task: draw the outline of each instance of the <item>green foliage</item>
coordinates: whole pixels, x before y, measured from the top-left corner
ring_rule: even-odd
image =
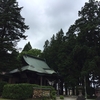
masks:
[[[18,54],[17,58],[21,67],[23,66],[23,62],[22,61],[23,55],[28,55],[37,57],[41,57],[42,53],[40,49],[31,49],[27,51],[24,50],[20,53]],[[19,66],[17,68],[21,69],[19,67]]]
[[[22,51],[28,51],[32,49],[32,47],[29,41],[24,47]]]
[[[50,89],[50,97],[52,100],[56,100],[56,93],[55,89],[51,86],[40,86],[40,88],[46,88]],[[47,100],[48,100],[48,99],[47,98]]]
[[[18,59],[17,58],[17,57],[19,53],[18,52],[14,50],[12,53],[6,53],[6,56],[5,54],[2,56],[0,56],[0,72],[5,71],[3,72],[8,72],[20,66],[20,63]],[[8,59],[9,59],[9,60],[8,61]]]
[[[12,99],[24,100],[27,99],[32,98],[33,94],[33,87],[38,88],[49,88],[50,90],[50,98],[52,98],[54,100],[55,100],[56,94],[56,93],[53,87],[49,86],[40,86],[36,84],[31,84],[23,83],[21,84],[8,84],[4,86],[2,96],[3,98]],[[48,97],[44,97],[41,99],[46,100],[50,99]]]
[[[88,99],[92,98],[95,98],[95,96],[93,97],[93,94],[95,94],[95,89],[91,87],[87,87],[87,94],[89,94]]]
[[[37,48],[33,49],[32,48],[32,47],[29,41],[24,47],[22,51],[19,55],[19,58],[21,56],[22,58],[22,55],[26,55],[25,54],[33,56],[40,57],[42,53],[40,49],[35,49]]]
[[[66,35],[65,37],[64,34],[64,33],[62,29],[55,35],[53,35],[50,42],[47,40],[45,43],[43,52],[43,56],[46,60],[46,61],[51,68],[58,72],[59,72],[59,74],[63,76],[65,82],[70,85],[72,84],[76,84],[77,83],[77,79],[76,78],[80,77],[77,75],[80,75],[76,72],[75,74],[75,68],[77,65],[76,66],[74,61],[73,60],[73,56],[72,58],[73,53],[72,52],[74,47],[76,43],[76,36],[74,35],[70,35],[70,37]],[[66,72],[67,70],[67,74]],[[52,63],[53,62],[55,63]]]
[[[30,55],[38,57],[42,57],[41,56],[42,53],[40,49],[32,49],[28,51],[27,54]]]
[[[53,88],[53,90],[51,90],[51,98],[54,100],[56,100],[56,92]]]
[[[42,100],[48,100],[48,98],[47,97],[43,97]]]
[[[84,7],[79,12],[79,17],[80,17],[77,21],[76,19],[75,25],[76,29],[75,27],[75,33],[76,31],[78,35],[77,38],[77,44],[78,44],[84,48],[85,45],[86,49],[84,50],[83,48],[84,54],[82,51],[77,57],[78,59],[78,57],[82,56],[83,57],[78,60],[77,58],[76,60],[77,64],[81,66],[81,70],[80,70],[83,76],[88,76],[89,74],[93,74],[93,78],[94,76],[96,79],[95,75],[99,76],[100,74],[98,74],[97,69],[100,71],[99,67],[99,63],[97,59],[99,59],[100,55],[100,51],[99,53],[100,47],[100,36],[99,34],[100,30],[98,26],[100,25],[100,19],[99,21],[100,13],[100,7],[99,2],[94,0],[95,1],[89,1],[89,3],[85,3]],[[96,60],[94,59],[97,58]]]
[[[64,98],[64,96],[62,95],[60,95],[60,99],[63,100]]]
[[[8,83],[4,81],[0,81],[0,97],[2,94],[4,85],[6,85]]]
[[[27,51],[23,50],[20,54],[19,52],[18,59],[20,62],[22,59],[23,54],[24,55],[28,55],[37,57],[41,57],[42,53],[43,52],[39,49],[31,49]]]
[[[96,78],[96,80],[100,80],[100,40],[100,5],[98,1],[93,0],[89,0],[89,2],[86,2],[84,6],[78,13],[79,18],[76,20],[74,24],[69,27],[68,31],[64,37],[64,34],[62,30],[60,30],[55,36],[54,34],[49,42],[48,39],[45,43],[43,52],[43,56],[46,60],[49,66],[51,67],[61,75],[64,79],[64,81],[67,87],[74,87],[80,84],[82,84],[84,87],[84,75],[86,78],[86,85],[89,86],[90,86],[91,82],[89,79],[91,76],[92,83]]]
[[[4,98],[11,99],[15,99],[24,100],[25,99],[32,98],[33,88],[34,87],[38,87],[38,85],[30,84],[26,84],[22,83],[24,84],[9,84],[5,85],[3,90],[2,97]]]
[[[61,50],[59,49],[63,49],[62,46],[62,44],[64,40],[64,33],[62,29],[55,35],[57,36],[53,35],[49,43],[48,39],[45,43],[43,52],[43,56],[46,60],[49,66],[55,70],[56,71],[58,71],[58,66],[59,68],[58,64],[59,60],[58,54],[60,54],[59,50],[60,52]]]
[[[22,7],[20,7],[18,6],[18,2],[15,1],[17,0],[0,0],[0,9],[1,7],[0,12],[0,71],[8,71],[10,68],[7,67],[12,66],[13,65],[11,61],[13,61],[15,63],[17,62],[13,60],[15,59],[11,56],[13,56],[13,52],[16,51],[16,47],[17,43],[18,42],[22,39],[26,39],[27,36],[24,35],[26,29],[27,31],[28,27],[26,24],[25,26],[24,19],[20,14]],[[15,54],[14,56],[16,57]],[[8,66],[6,67],[4,66]]]

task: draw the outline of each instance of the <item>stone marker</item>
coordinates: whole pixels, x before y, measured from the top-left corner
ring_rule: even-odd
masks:
[[[99,87],[97,88],[96,89],[96,96],[97,96],[96,100],[100,100],[100,87]]]

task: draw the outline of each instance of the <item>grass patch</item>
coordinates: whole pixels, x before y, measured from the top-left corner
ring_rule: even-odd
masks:
[[[0,100],[11,100],[9,99],[4,99],[0,98]]]
[[[10,100],[12,99],[8,99],[0,98],[0,100]],[[34,100],[32,99],[25,99],[28,100]],[[13,98],[12,100],[14,100]],[[37,100],[37,99],[36,98],[36,100]]]

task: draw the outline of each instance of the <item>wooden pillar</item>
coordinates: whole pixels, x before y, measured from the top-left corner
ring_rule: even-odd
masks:
[[[40,76],[40,84],[42,87],[42,76]]]
[[[12,82],[12,78],[10,76],[9,81],[10,85]]]

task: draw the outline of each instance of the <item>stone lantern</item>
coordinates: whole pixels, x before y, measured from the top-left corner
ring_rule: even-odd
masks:
[[[79,95],[81,96],[82,94],[83,87],[81,86],[79,86],[77,87]]]
[[[77,100],[85,100],[85,98],[82,93],[83,87],[82,86],[78,86],[78,90],[79,94],[77,98]]]
[[[96,100],[100,100],[100,87],[97,87],[96,90],[96,96],[97,96]]]

